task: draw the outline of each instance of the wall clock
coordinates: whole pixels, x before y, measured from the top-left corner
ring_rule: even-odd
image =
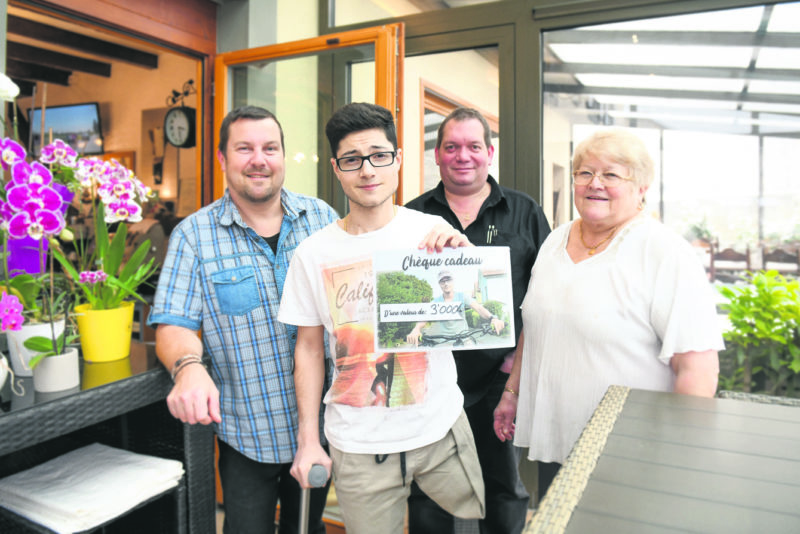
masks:
[[[196,139],[195,134],[196,114],[196,110],[193,108],[182,106],[169,109],[164,120],[164,133],[167,141],[174,146],[181,148],[190,148],[195,146]]]

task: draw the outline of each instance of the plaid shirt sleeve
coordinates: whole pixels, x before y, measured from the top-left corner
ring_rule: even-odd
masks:
[[[184,327],[195,331],[200,329],[202,324],[202,290],[199,277],[200,272],[198,255],[189,242],[183,227],[179,226],[170,234],[168,251],[161,272],[152,312],[148,319],[148,324],[168,324]]]

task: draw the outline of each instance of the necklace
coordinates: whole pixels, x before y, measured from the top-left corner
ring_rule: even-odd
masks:
[[[614,226],[611,230],[608,235],[599,242],[593,246],[589,246],[584,240],[583,233],[582,219],[579,224],[579,237],[582,244],[588,251],[588,253],[590,256],[595,254],[598,248],[609,240],[614,234],[618,227],[618,225]]]
[[[342,219],[343,226],[343,230],[347,233],[348,233],[348,221],[349,217],[349,213],[344,219]],[[397,211],[397,205],[393,205],[393,219],[395,215],[396,217]]]

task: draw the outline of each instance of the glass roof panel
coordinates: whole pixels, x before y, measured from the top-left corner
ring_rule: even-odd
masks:
[[[681,122],[692,123],[701,122],[705,125],[713,124],[732,125],[750,125],[754,123],[755,119],[738,115],[734,113],[711,114],[707,115],[699,116],[697,114],[677,113],[670,111],[638,111],[616,110],[609,110],[608,115],[618,118],[639,119],[647,119],[663,123],[670,122]]]
[[[590,26],[577,28],[581,30],[607,30],[611,31],[622,30],[645,31],[726,31],[754,32],[758,29],[764,8],[758,6],[740,9],[663,17],[659,18]]]
[[[558,58],[567,63],[590,63],[632,65],[634,64],[649,65],[680,66],[712,66],[746,68],[751,60],[753,52],[752,47],[657,45],[595,44],[588,45],[578,44],[551,44],[550,48]]]
[[[753,80],[748,84],[750,93],[784,94],[792,95],[796,95],[800,94],[800,82],[780,81]]]
[[[758,57],[756,64],[756,68],[797,69],[800,69],[800,50],[797,48],[761,48]],[[796,23],[800,26],[800,20]]]
[[[758,117],[749,119],[750,124],[756,125],[762,127],[768,128],[772,131],[780,131],[795,132],[800,131],[800,117],[788,117],[783,115],[767,114],[763,114]]]
[[[734,110],[737,108],[737,103],[732,101],[712,100],[681,99],[673,98],[648,97],[609,95],[599,95],[591,95],[599,102],[606,104],[646,106],[650,107],[659,108],[696,109],[706,110],[711,109]]]
[[[742,103],[742,109],[749,111],[766,111],[778,113],[800,114],[800,105],[766,103],[754,102]]]
[[[796,3],[779,4],[774,6],[771,19],[767,28],[769,32],[781,32],[800,33],[800,3]]]
[[[599,87],[617,87],[647,89],[684,90],[711,91],[738,92],[743,89],[744,81],[737,79],[713,78],[694,78],[682,77],[625,75],[605,74],[590,74],[576,74],[577,79],[584,85]]]

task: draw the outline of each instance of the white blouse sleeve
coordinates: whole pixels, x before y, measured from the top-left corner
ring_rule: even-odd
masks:
[[[704,269],[688,244],[679,235],[668,235],[672,232],[665,228],[666,232],[657,232],[648,240],[646,254],[658,259],[651,265],[652,271],[647,274],[652,286],[652,296],[650,312],[650,321],[662,343],[659,359],[668,364],[673,354],[691,351],[722,350],[724,346],[711,285],[707,279]]]

